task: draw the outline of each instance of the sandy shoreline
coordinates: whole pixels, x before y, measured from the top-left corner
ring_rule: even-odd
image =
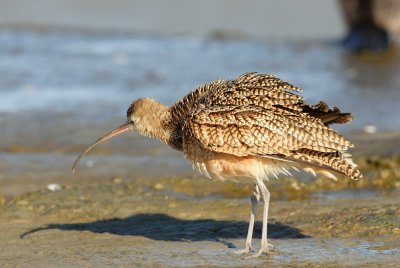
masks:
[[[117,267],[198,267],[205,266],[228,267],[251,267],[266,264],[272,267],[353,267],[358,266],[381,267],[396,267],[400,260],[400,225],[399,166],[400,158],[390,150],[397,139],[397,133],[382,133],[376,136],[360,135],[356,142],[364,151],[356,153],[356,160],[367,177],[356,182],[341,177],[337,182],[324,178],[310,179],[284,178],[269,183],[272,199],[268,233],[278,250],[273,255],[251,260],[232,254],[233,250],[242,246],[246,235],[251,187],[230,183],[220,183],[196,176],[154,177],[121,173],[117,176],[100,179],[95,176],[87,177],[83,174],[72,180],[61,176],[58,181],[62,187],[61,191],[38,190],[38,185],[45,187],[45,180],[35,186],[28,192],[0,197],[0,225],[3,231],[0,237],[0,247],[4,249],[0,254],[0,264],[5,267],[72,267],[76,266]],[[374,142],[379,141],[380,151],[366,145]],[[260,237],[261,223],[257,222],[255,238]],[[22,187],[17,181],[14,187]],[[2,181],[3,186],[10,182]]]
[[[248,267],[267,263],[273,267],[289,266],[298,267],[337,266],[348,267],[360,265],[394,267],[400,261],[399,226],[400,201],[398,193],[365,198],[343,198],[297,201],[272,201],[269,225],[270,236],[277,249],[276,253],[268,257],[247,260],[233,254],[233,250],[243,245],[247,227],[249,201],[245,198],[210,198],[204,197],[186,198],[190,195],[177,195],[159,187],[150,188],[145,183],[132,180],[115,179],[94,184],[82,184],[69,187],[57,192],[44,191],[29,193],[10,199],[0,207],[1,247],[0,261],[3,267],[62,267],[85,266],[93,267],[172,266],[184,267],[205,266],[232,267],[232,265]],[[256,226],[256,237],[260,237],[261,225],[259,221]]]

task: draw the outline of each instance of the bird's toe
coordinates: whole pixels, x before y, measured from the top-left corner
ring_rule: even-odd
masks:
[[[275,246],[273,244],[267,243],[265,245],[261,246],[261,248],[254,254],[247,257],[245,258],[251,258],[258,257],[264,254],[269,255],[273,252],[275,251]]]
[[[240,250],[235,250],[234,253],[237,254],[247,254],[255,251],[254,250],[251,246],[246,246],[246,247]]]

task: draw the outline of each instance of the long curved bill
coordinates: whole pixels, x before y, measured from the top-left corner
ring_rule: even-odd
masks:
[[[93,148],[97,145],[113,137],[132,129],[132,123],[128,122],[120,126],[119,127],[103,136],[98,139],[93,143],[86,148],[77,158],[74,162],[72,168],[72,173],[75,173],[75,170],[77,165],[80,160],[84,156]]]

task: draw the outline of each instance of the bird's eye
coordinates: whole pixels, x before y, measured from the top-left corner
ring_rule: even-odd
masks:
[[[138,123],[139,122],[141,118],[139,117],[133,116],[133,114],[130,118],[133,123]]]

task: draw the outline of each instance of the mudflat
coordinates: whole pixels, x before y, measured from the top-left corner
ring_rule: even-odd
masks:
[[[202,266],[235,267],[251,267],[267,264],[271,267],[348,267],[364,265],[371,267],[397,267],[400,262],[400,196],[395,186],[389,187],[389,181],[373,190],[364,182],[365,188],[355,187],[345,178],[339,178],[339,182],[331,183],[328,179],[307,181],[287,178],[269,184],[272,195],[268,228],[270,241],[277,247],[271,255],[253,259],[247,259],[232,252],[244,245],[250,208],[248,197],[252,187],[233,183],[221,183],[202,178],[184,178],[114,177],[94,182],[90,180],[71,183],[56,191],[40,190],[0,199],[0,224],[2,231],[0,235],[0,262],[3,267],[130,267],[195,267]],[[383,164],[370,160],[381,174],[386,172]],[[261,222],[257,222],[254,238],[261,236]],[[339,189],[347,184],[347,190],[329,189],[330,185],[339,185]],[[398,185],[398,177],[392,183]],[[254,244],[259,243],[259,239],[255,239]]]
[[[359,265],[396,267],[400,261],[400,221],[398,216],[400,212],[399,193],[365,198],[339,198],[323,200],[285,201],[272,202],[268,228],[271,241],[276,247],[276,253],[256,259],[246,259],[233,253],[234,249],[242,247],[245,239],[249,209],[249,202],[243,199],[231,198],[190,198],[170,194],[159,186],[151,190],[132,181],[114,179],[96,184],[74,186],[55,192],[44,191],[26,194],[9,200],[1,208],[0,224],[2,229],[0,242],[2,250],[0,259],[3,267],[70,267],[74,266],[99,267],[168,266],[219,266],[223,267],[242,266],[249,267],[261,264],[279,267],[288,265],[313,267],[324,266],[355,266]],[[260,236],[261,222],[256,225],[255,237]]]

